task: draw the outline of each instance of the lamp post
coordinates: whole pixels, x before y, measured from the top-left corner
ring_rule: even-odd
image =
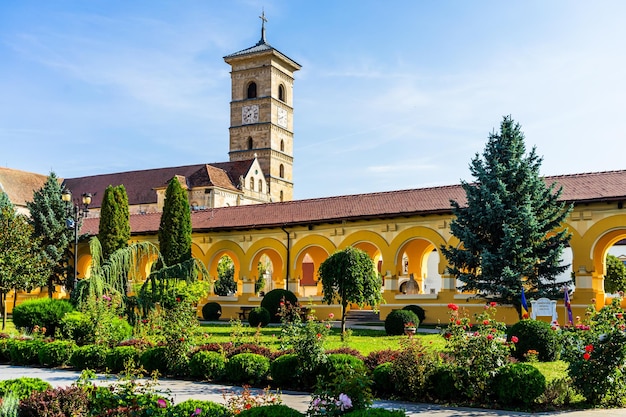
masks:
[[[74,235],[73,280],[72,289],[76,289],[77,281],[78,235],[81,221],[88,213],[88,207],[92,199],[92,195],[89,193],[82,193],[82,208],[77,204],[73,204],[71,191],[65,189],[62,193],[62,200],[67,204],[67,214],[66,225],[68,229],[73,229]]]

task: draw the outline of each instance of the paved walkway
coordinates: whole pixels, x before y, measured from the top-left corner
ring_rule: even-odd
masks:
[[[405,409],[408,416],[417,416],[418,414],[439,417],[481,417],[504,416],[553,416],[578,417],[588,416],[617,417],[626,417],[626,409],[604,409],[564,412],[544,413],[535,414],[506,411],[465,408],[443,407],[430,404],[411,403],[388,401],[376,401],[373,406],[391,409]],[[228,398],[232,393],[240,392],[241,388],[201,382],[162,379],[158,381],[160,390],[167,393],[176,402],[180,402],[190,398],[213,401],[219,403],[225,403],[224,394]],[[0,380],[19,378],[25,376],[39,378],[47,381],[54,386],[69,386],[79,378],[80,372],[54,369],[23,367],[4,365],[0,365]],[[280,394],[284,404],[303,412],[307,410],[311,396],[307,393],[284,391]],[[99,376],[99,382],[115,381],[114,377],[110,378]]]

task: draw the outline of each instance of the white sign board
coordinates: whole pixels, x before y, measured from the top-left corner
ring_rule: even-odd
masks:
[[[531,318],[534,319],[539,316],[546,317],[551,317],[551,322],[558,321],[558,315],[556,311],[556,307],[557,301],[545,298],[541,298],[537,300],[531,300]]]

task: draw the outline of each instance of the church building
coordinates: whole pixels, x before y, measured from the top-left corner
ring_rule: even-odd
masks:
[[[176,176],[187,191],[192,210],[198,210],[274,202],[291,201],[293,197],[293,94],[294,72],[302,68],[299,64],[267,43],[265,32],[265,17],[263,13],[260,39],[255,45],[224,57],[225,62],[231,66],[230,139],[229,162],[204,164],[143,170],[65,179],[64,186],[71,190],[73,195],[92,194],[90,216],[97,217],[106,186],[124,185],[128,196],[130,214],[144,214],[162,211],[167,183]]]

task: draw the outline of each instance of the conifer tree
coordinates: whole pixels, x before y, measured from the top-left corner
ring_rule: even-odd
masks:
[[[556,298],[561,296],[563,286],[570,282],[556,282],[556,277],[568,269],[569,265],[560,265],[562,252],[570,237],[569,231],[561,227],[572,207],[559,200],[562,189],[555,184],[547,185],[538,172],[542,161],[536,154],[534,147],[527,155],[521,127],[508,116],[503,118],[499,133],[491,133],[481,159],[477,153],[470,165],[470,172],[476,179],[474,183],[461,182],[468,202],[464,208],[459,202],[451,201],[453,213],[456,217],[451,223],[451,233],[461,241],[460,247],[446,246],[441,248],[450,265],[449,272],[464,284],[459,289],[476,292],[478,297],[497,302],[514,305],[521,317],[521,293],[523,285],[527,297],[541,297]]]
[[[191,259],[191,238],[192,230],[190,210],[187,194],[176,176],[169,183],[166,192],[164,205],[159,227],[158,236],[160,251],[166,265],[171,266]]]
[[[115,186],[110,185],[105,190],[100,211],[100,217],[98,238],[102,247],[102,254],[104,259],[108,260],[111,254],[119,249],[127,247],[130,239],[129,205],[127,194],[123,185]]]
[[[53,295],[55,284],[65,285],[69,289],[73,288],[72,283],[67,281],[70,262],[73,255],[69,247],[72,241],[73,231],[67,227],[67,216],[66,206],[62,199],[62,187],[58,178],[55,173],[51,172],[42,188],[34,192],[33,201],[26,204],[30,212],[29,223],[34,227],[34,236],[41,238],[41,244],[48,259],[52,266],[51,273],[47,281],[49,298]]]

